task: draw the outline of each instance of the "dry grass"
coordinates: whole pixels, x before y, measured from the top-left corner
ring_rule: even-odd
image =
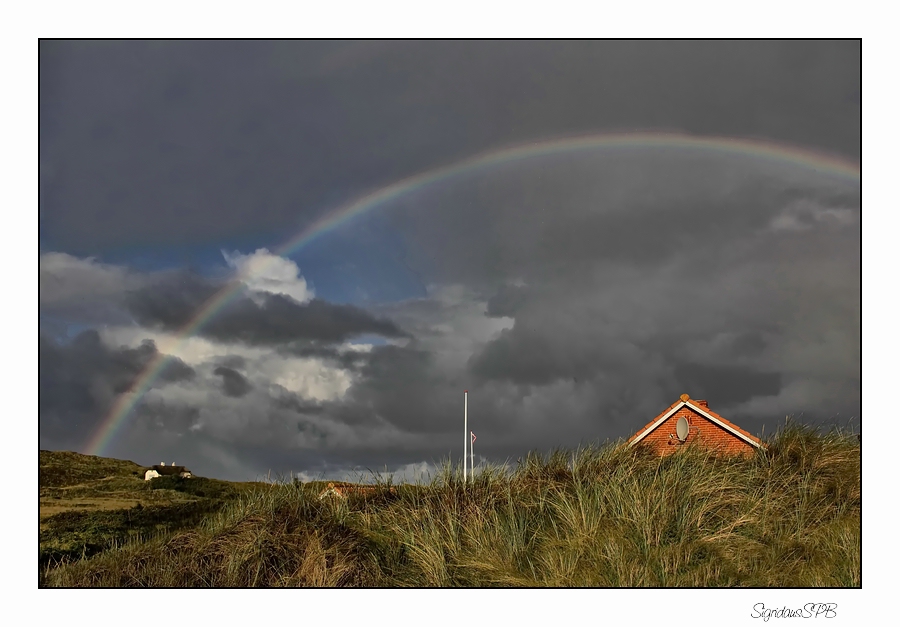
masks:
[[[428,485],[381,485],[373,496],[319,501],[320,485],[289,483],[246,493],[194,528],[140,541],[44,573],[49,586],[239,587],[256,586],[517,586],[703,586],[799,586],[852,587],[861,585],[860,556],[860,446],[856,437],[838,431],[824,434],[790,424],[769,441],[769,450],[749,459],[716,456],[695,448],[662,459],[621,445],[529,456],[511,474],[498,467],[489,468],[464,487],[458,470],[447,465]]]
[[[251,484],[238,484],[203,478],[184,480],[177,478],[162,478],[147,482],[143,480],[143,468],[133,462],[65,452],[39,451],[39,565],[42,584],[44,575],[60,564],[87,558],[128,542],[165,534],[180,529],[192,528],[241,492],[259,488]]]

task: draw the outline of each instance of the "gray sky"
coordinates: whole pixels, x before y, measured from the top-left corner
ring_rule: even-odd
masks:
[[[859,41],[513,41],[89,42],[44,41],[40,46],[40,447],[85,450],[103,420],[159,352],[175,358],[129,415],[104,454],[145,463],[182,462],[201,475],[240,480],[272,472],[337,477],[371,467],[410,477],[449,455],[459,458],[463,389],[468,389],[477,458],[499,462],[535,450],[628,437],[686,391],[752,433],[771,432],[790,414],[810,423],[860,424],[860,181],[793,162],[683,148],[626,148],[541,156],[483,168],[409,191],[280,259],[274,252],[303,228],[364,194],[418,173],[511,145],[558,137],[647,130],[770,141],[859,165],[862,115]],[[252,271],[231,303],[180,346],[169,341],[212,294],[238,280],[240,270]]]

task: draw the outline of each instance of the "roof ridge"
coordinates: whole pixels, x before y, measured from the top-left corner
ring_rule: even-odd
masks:
[[[694,407],[712,415],[716,418],[735,430],[752,439],[761,445],[762,443],[761,439],[748,432],[709,408]],[[691,402],[693,399],[689,399]]]
[[[626,443],[631,445],[642,439],[658,426],[681,406],[686,406],[698,413],[719,422],[727,430],[732,431],[749,440],[758,447],[763,447],[764,445],[761,439],[746,431],[709,408],[708,405],[701,405],[697,399],[693,399],[687,394],[682,394],[677,401],[664,410],[630,437]]]

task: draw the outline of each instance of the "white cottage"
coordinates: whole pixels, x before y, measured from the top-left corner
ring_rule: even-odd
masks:
[[[174,464],[167,466],[163,463],[152,467],[145,472],[145,480],[149,480],[161,476],[177,476],[181,478],[191,478],[192,474],[190,470],[183,466],[178,466]]]

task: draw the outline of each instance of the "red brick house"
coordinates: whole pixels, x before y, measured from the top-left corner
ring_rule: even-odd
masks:
[[[760,439],[743,430],[708,408],[707,401],[691,399],[687,394],[682,394],[679,400],[665,410],[636,433],[626,442],[629,447],[640,444],[651,448],[661,454],[671,453],[688,444],[695,443],[730,453],[749,454],[764,446]]]

